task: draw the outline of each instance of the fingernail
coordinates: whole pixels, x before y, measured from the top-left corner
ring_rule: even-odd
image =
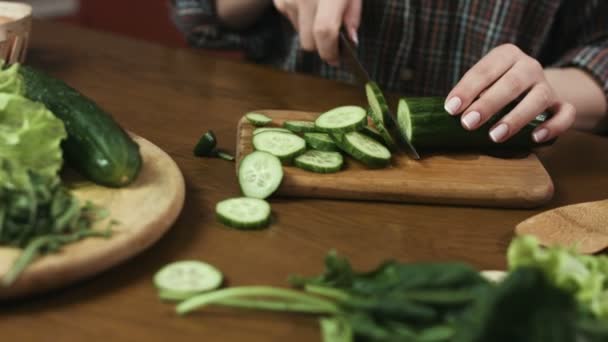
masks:
[[[475,111],[473,112],[467,113],[467,114],[463,116],[461,120],[463,125],[468,129],[471,130],[476,128],[479,123],[481,119],[480,113]]]
[[[549,133],[548,129],[544,128],[541,128],[533,133],[533,136],[534,140],[538,143],[543,142],[547,137]]]
[[[508,133],[509,129],[508,125],[504,123],[501,123],[501,124],[494,128],[489,134],[491,138],[494,142],[500,142],[505,138]]]
[[[444,106],[445,109],[449,114],[454,115],[456,114],[462,104],[462,100],[458,97],[453,97],[447,101]]]
[[[357,30],[353,28],[351,28],[350,31],[351,40],[356,44],[354,45],[359,45],[358,36]]]

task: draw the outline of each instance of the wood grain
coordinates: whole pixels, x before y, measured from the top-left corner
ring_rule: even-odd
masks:
[[[517,223],[542,211],[560,206],[608,198],[608,139],[573,131],[560,138],[552,148],[539,151],[537,155],[554,181],[555,195],[545,206],[532,210],[314,199],[284,198],[271,200],[275,221],[269,230],[245,232],[228,229],[216,222],[213,209],[218,201],[240,194],[233,163],[217,159],[201,159],[191,156],[194,144],[206,130],[214,130],[222,148],[235,151],[236,128],[243,113],[264,108],[319,112],[345,104],[366,105],[360,88],[337,82],[214,58],[199,51],[177,50],[69,26],[35,21],[29,63],[65,80],[94,99],[116,117],[124,127],[151,141],[169,154],[176,162],[185,177],[186,199],[182,212],[175,224],[152,248],[93,278],[51,293],[0,304],[0,329],[6,341],[47,341],[50,335],[57,341],[202,341],[320,341],[318,320],[310,316],[267,314],[210,309],[185,317],[177,317],[172,306],[159,301],[152,283],[153,274],[168,262],[185,259],[203,260],[216,266],[225,274],[227,286],[256,284],[288,286],[287,277],[292,274],[315,275],[322,272],[324,255],[332,248],[349,258],[356,269],[368,269],[385,259],[438,261],[453,260],[468,262],[481,269],[505,269],[505,251]]]
[[[387,169],[375,170],[367,168],[362,164],[351,158],[347,158],[343,170],[337,173],[327,174],[317,174],[305,171],[295,167],[284,166],[284,179],[276,194],[280,196],[402,202],[409,203],[424,203],[513,208],[528,208],[543,205],[552,198],[554,189],[552,180],[535,154],[531,153],[523,157],[504,158],[474,153],[438,153],[424,155],[421,161],[414,160],[401,153],[394,153],[391,164]],[[252,140],[254,126],[244,118],[239,121],[237,133],[237,161],[253,151]],[[287,120],[314,120],[320,113],[273,110],[255,110],[274,119],[271,125],[279,127]]]
[[[143,167],[135,182],[125,188],[115,189],[98,186],[89,182],[83,183],[81,179],[74,193],[83,202],[89,201],[109,211],[111,217],[97,223],[94,229],[107,230],[110,218],[119,222],[112,226],[112,238],[89,238],[67,246],[58,253],[39,258],[25,270],[11,287],[0,286],[0,299],[20,297],[57,288],[96,274],[118,264],[142,251],[152,245],[171,227],[182,208],[184,200],[184,183],[182,174],[171,158],[161,150],[145,139],[137,137],[136,142],[140,145],[143,161]],[[0,277],[7,273],[22,250],[0,247]]]
[[[536,236],[541,244],[547,246],[563,246],[577,249],[580,253],[589,254],[600,252],[608,247],[608,200],[597,201],[575,204],[561,207],[541,213],[527,219],[516,226],[516,233],[519,235],[531,235]]]

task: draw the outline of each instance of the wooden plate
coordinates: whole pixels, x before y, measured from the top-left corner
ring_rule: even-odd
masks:
[[[20,297],[57,288],[94,275],[107,269],[141,252],[157,241],[172,225],[182,209],[185,195],[185,186],[182,174],[173,160],[164,151],[141,137],[135,137],[136,142],[140,145],[143,161],[143,167],[137,180],[127,188],[111,189],[87,183],[75,191],[76,195],[83,200],[88,200],[109,210],[110,218],[120,222],[113,227],[114,234],[110,239],[90,238],[63,248],[61,252],[40,258],[32,264],[28,268],[12,286],[7,288],[0,286],[0,299]],[[6,273],[20,253],[18,249],[2,247],[0,251],[0,277]],[[103,229],[107,228],[108,221],[98,222],[96,228]]]

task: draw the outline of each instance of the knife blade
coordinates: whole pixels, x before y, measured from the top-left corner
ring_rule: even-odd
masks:
[[[359,83],[366,85],[372,81],[368,73],[359,60],[357,56],[355,46],[348,37],[344,29],[341,29],[339,34],[341,59],[343,61],[347,64],[349,69],[353,74]],[[409,154],[413,159],[417,160],[421,159],[417,151],[404,134],[399,131],[396,118],[389,108],[387,115],[384,115],[384,123],[388,132],[401,149]]]

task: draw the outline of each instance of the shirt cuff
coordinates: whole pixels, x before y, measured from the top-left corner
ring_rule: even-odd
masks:
[[[580,68],[589,73],[598,83],[603,90],[607,100],[608,100],[608,46],[586,46],[571,50],[554,64],[555,67],[566,67],[571,66]]]

